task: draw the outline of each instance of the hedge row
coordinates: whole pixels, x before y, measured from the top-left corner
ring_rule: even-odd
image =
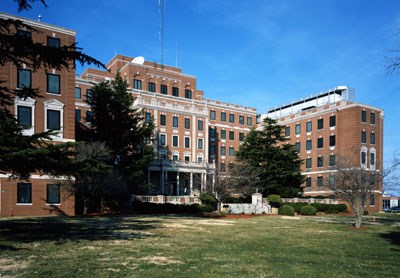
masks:
[[[215,210],[210,206],[205,206],[197,204],[188,205],[178,204],[172,204],[168,203],[162,204],[151,203],[147,202],[135,201],[132,207],[134,212],[141,214],[192,214],[204,212],[210,212]]]
[[[312,203],[311,206],[315,208],[318,212],[331,213],[335,213],[346,212],[348,207],[344,204],[326,204],[316,203]],[[290,206],[295,209],[296,213],[301,214],[301,208],[309,204],[307,203],[286,203],[284,204]]]

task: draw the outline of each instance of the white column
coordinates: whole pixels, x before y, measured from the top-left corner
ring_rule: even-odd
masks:
[[[179,176],[179,172],[177,172],[176,182],[176,186],[177,196],[181,195],[179,193],[180,183]]]
[[[192,197],[193,193],[193,172],[190,172],[190,194]]]

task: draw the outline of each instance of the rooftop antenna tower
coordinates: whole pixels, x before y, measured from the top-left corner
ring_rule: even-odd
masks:
[[[163,37],[164,21],[164,17],[165,5],[164,0],[159,0],[159,5],[160,23],[159,37],[160,41],[160,62],[162,70],[164,68],[163,57]]]

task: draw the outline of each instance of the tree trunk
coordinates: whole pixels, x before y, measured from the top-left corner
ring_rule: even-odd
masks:
[[[355,228],[360,228],[362,224],[362,219],[364,211],[363,207],[362,209],[357,209],[356,212],[356,219],[354,225]]]

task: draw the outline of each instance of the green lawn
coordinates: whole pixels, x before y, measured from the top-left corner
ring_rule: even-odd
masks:
[[[351,227],[349,218],[336,216],[324,217],[290,217],[268,216],[240,219],[183,217],[179,216],[125,216],[82,218],[0,218],[0,277],[185,277],[392,277],[400,275],[400,215],[378,215],[374,223],[371,216],[366,218],[367,224],[357,231]]]

